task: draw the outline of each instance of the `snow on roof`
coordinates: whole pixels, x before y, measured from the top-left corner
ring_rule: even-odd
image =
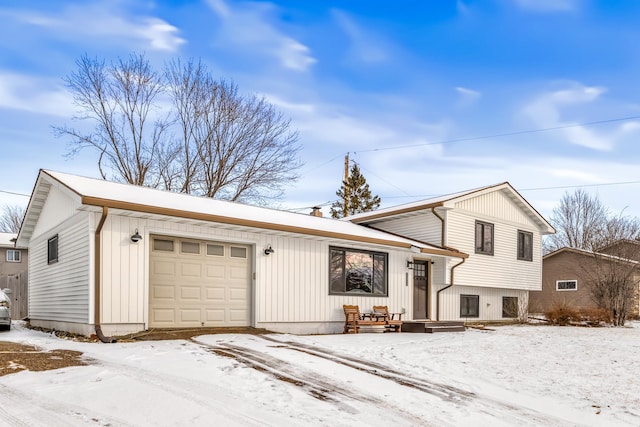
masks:
[[[344,221],[285,211],[202,197],[164,191],[150,188],[101,180],[45,170],[41,172],[58,181],[80,196],[83,204],[114,207],[142,212],[160,213],[168,215],[188,217],[293,232],[371,242],[409,248],[413,246],[434,253],[441,251],[443,255],[451,255],[455,252]]]
[[[0,246],[5,247],[14,247],[14,241],[11,241],[11,239],[15,239],[18,235],[15,233],[0,233]]]

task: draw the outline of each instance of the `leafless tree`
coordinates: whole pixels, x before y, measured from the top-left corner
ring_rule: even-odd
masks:
[[[0,217],[0,232],[14,233],[18,233],[20,229],[23,218],[25,213],[25,209],[17,205],[4,205],[2,214]]]
[[[298,159],[298,132],[290,130],[291,123],[264,98],[253,95],[241,95],[235,84],[224,80],[216,80],[202,63],[191,60],[183,64],[178,60],[169,63],[162,74],[155,72],[143,55],[133,55],[127,60],[108,65],[101,61],[84,56],[77,62],[78,70],[67,78],[66,82],[83,114],[76,119],[92,121],[95,126],[92,131],[86,132],[66,127],[54,128],[58,135],[72,137],[72,154],[87,147],[95,149],[98,154],[98,168],[106,180],[109,168],[114,179],[134,184],[163,188],[172,191],[230,200],[262,204],[282,196],[285,185],[297,179],[296,172],[301,165]]]
[[[268,199],[281,197],[284,185],[297,178],[295,171],[301,166],[297,159],[299,148],[296,144],[299,133],[290,130],[290,122],[265,99],[254,95],[246,96],[239,94],[236,84],[227,81],[214,79],[203,64],[191,61],[183,66],[178,62],[171,63],[166,70],[173,97],[180,138],[177,158],[181,166],[181,191],[198,193],[206,196],[236,201],[251,201],[255,203],[265,203]]]
[[[610,311],[614,326],[624,326],[627,317],[633,313],[633,303],[639,289],[640,273],[640,263],[634,259],[640,257],[640,244],[629,243],[629,245],[620,245],[607,254],[595,253],[589,263],[582,266],[593,299],[599,307]],[[616,254],[624,254],[630,258],[623,258]]]
[[[591,196],[584,189],[579,189],[572,193],[565,193],[559,204],[553,211],[550,221],[556,230],[556,234],[549,236],[545,241],[545,253],[564,247],[569,247],[592,251],[596,251],[600,248],[621,239],[636,239],[640,234],[640,224],[636,218],[627,217],[622,215],[612,216],[597,196]]]
[[[161,117],[157,102],[159,96],[163,93],[164,85],[161,76],[153,70],[144,55],[132,55],[126,60],[121,59],[108,65],[103,61],[83,55],[77,62],[77,71],[70,74],[65,81],[74,98],[74,102],[82,113],[74,119],[93,123],[93,129],[89,131],[66,127],[53,127],[58,136],[70,136],[72,140],[71,156],[84,148],[91,147],[99,153],[98,166],[104,180],[108,175],[106,168],[112,171],[111,178],[137,185],[158,186],[157,170],[158,150],[168,126],[168,121]]]

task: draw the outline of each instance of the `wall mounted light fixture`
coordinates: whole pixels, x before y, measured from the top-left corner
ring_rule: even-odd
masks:
[[[407,260],[407,269],[409,269],[413,270],[414,268],[414,262],[409,260]]]
[[[267,255],[269,255],[275,252],[271,245],[269,244],[267,248],[264,250],[264,254]]]
[[[133,243],[138,243],[141,239],[142,241],[142,236],[139,234],[138,229],[135,229],[135,232],[130,238]]]

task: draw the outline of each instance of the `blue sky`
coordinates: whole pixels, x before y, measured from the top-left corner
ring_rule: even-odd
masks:
[[[97,177],[96,155],[89,151],[67,159],[68,140],[55,138],[50,126],[73,125],[74,106],[62,78],[75,70],[75,62],[83,53],[108,60],[143,52],[159,68],[171,58],[201,58],[217,76],[235,80],[241,92],[262,94],[292,120],[292,127],[299,129],[302,161],[301,179],[289,187],[280,207],[306,211],[312,205],[324,205],[325,215],[341,183],[345,153],[359,164],[374,193],[388,206],[509,180],[546,217],[564,193],[582,185],[614,211],[640,216],[640,200],[633,196],[640,191],[640,42],[640,2],[572,0],[306,1],[245,2],[226,0],[158,1],[4,1],[0,3],[0,191],[0,204],[27,204],[28,198],[5,192],[30,194],[39,168]]]

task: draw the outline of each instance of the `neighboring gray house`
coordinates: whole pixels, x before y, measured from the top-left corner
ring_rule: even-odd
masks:
[[[11,313],[13,319],[20,319],[27,316],[27,304],[28,294],[27,289],[28,271],[28,251],[26,246],[16,246],[15,241],[17,237],[17,233],[0,233],[0,289],[9,289],[12,302]]]

